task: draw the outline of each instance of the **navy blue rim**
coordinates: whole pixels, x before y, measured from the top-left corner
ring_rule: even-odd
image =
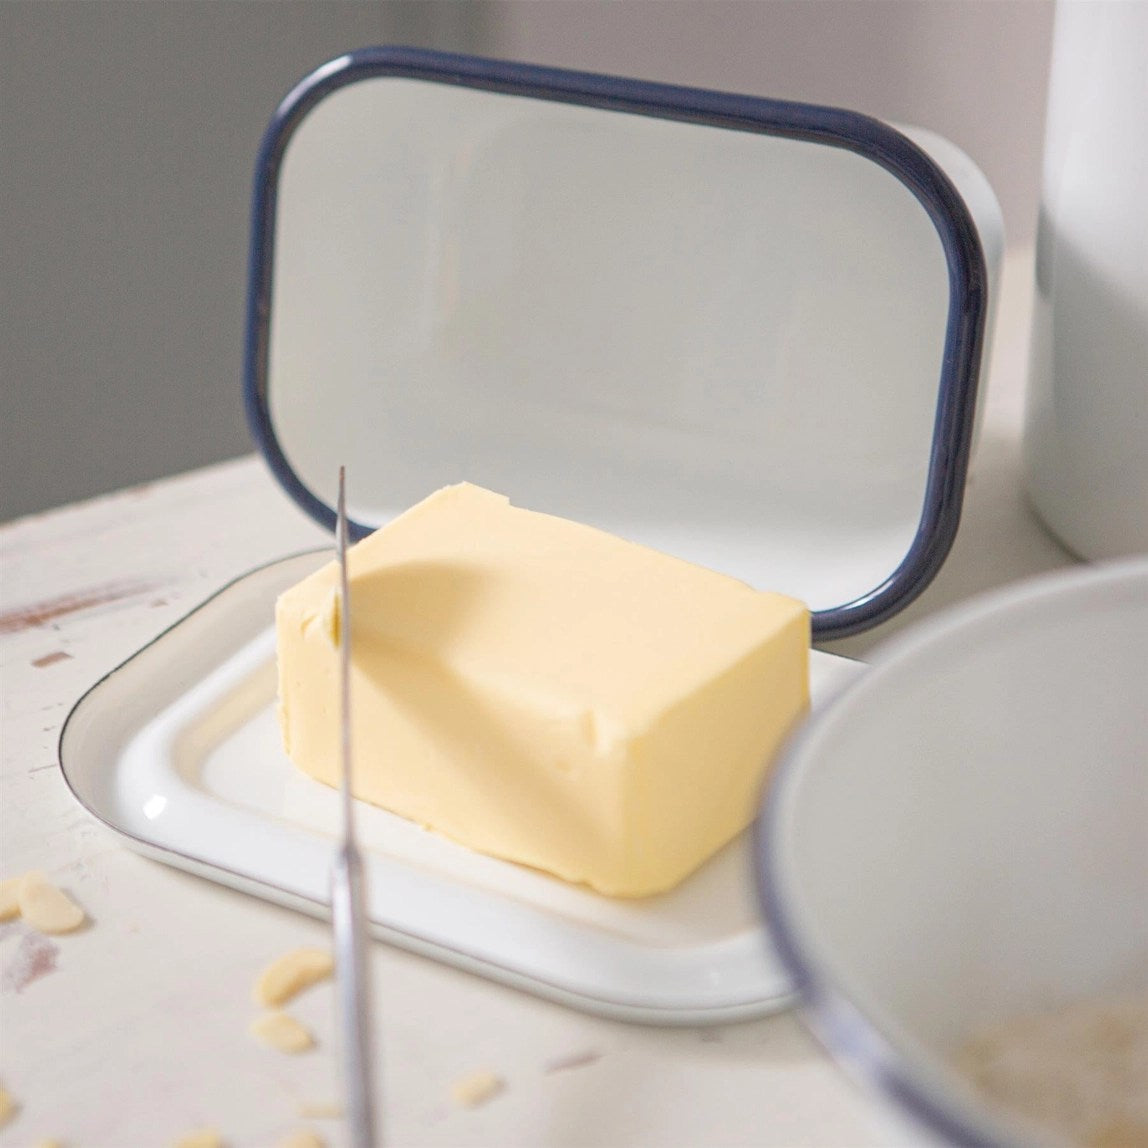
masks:
[[[948,267],[950,296],[934,430],[922,516],[910,548],[896,570],[878,586],[848,604],[812,613],[813,637],[819,640],[840,638],[871,628],[904,608],[928,586],[949,553],[959,523],[968,466],[988,304],[988,281],[982,246],[967,207],[949,178],[921,148],[885,123],[849,110],[703,90],[403,47],[375,47],[355,51],[323,65],[294,87],[277,109],[263,138],[255,168],[245,346],[245,406],[251,433],[279,482],[306,513],[332,531],[336,512],[303,484],[282,452],[270,419],[267,371],[274,257],[274,229],[279,173],[285,150],[297,126],[319,101],[348,84],[374,77],[402,77],[824,144],[852,151],[882,166],[902,182],[921,203],[939,234]],[[352,521],[351,537],[359,539],[372,528]]]
[[[815,718],[797,733],[774,766],[761,811],[753,826],[753,858],[757,897],[775,951],[792,980],[810,1024],[828,1049],[858,1070],[880,1096],[949,1144],[977,1148],[1022,1148],[1003,1133],[996,1135],[963,1116],[956,1106],[940,1101],[910,1070],[875,1024],[835,987],[832,977],[809,958],[779,875],[782,793],[789,788],[803,747],[819,724]]]

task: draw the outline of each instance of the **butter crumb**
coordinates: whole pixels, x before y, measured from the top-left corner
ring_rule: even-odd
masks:
[[[317,1133],[309,1129],[304,1129],[288,1135],[280,1144],[279,1148],[326,1148],[326,1143]]]
[[[954,1062],[988,1102],[1009,1110],[1045,1131],[1045,1138],[1092,1148],[1148,1148],[1148,1107],[1148,988],[1129,992],[1094,995],[1045,1011],[1018,1014],[977,1031],[954,1053]]]
[[[451,1091],[452,1098],[457,1105],[469,1108],[477,1107],[484,1104],[504,1090],[505,1082],[494,1073],[488,1070],[481,1070],[473,1073],[456,1081],[452,1086]]]
[[[304,1119],[341,1119],[345,1112],[341,1103],[335,1101],[300,1101],[298,1105],[298,1115]]]
[[[259,1017],[250,1024],[249,1031],[252,1037],[271,1048],[284,1053],[295,1054],[310,1050],[315,1044],[314,1037],[304,1025],[286,1013],[275,1009]]]
[[[17,1111],[18,1107],[8,1092],[0,1086],[0,1126],[4,1125],[10,1121]]]
[[[38,1142],[36,1148],[63,1148],[62,1142],[58,1140],[50,1139]]]
[[[173,1143],[173,1148],[224,1148],[224,1142],[218,1132],[213,1128],[204,1128],[188,1133]]]
[[[49,881],[44,873],[36,870],[22,876],[17,891],[17,895],[20,913],[31,926],[43,933],[50,934],[66,933],[74,930],[84,923],[85,915],[82,909],[66,894]]]
[[[295,949],[276,959],[260,974],[255,986],[254,997],[257,1004],[268,1007],[278,1006],[284,1004],[306,988],[333,975],[334,961],[332,954],[321,949],[304,947]]]
[[[14,918],[20,914],[20,910],[18,898],[18,889],[22,879],[21,877],[8,878],[0,881],[0,922]]]
[[[1148,1126],[1140,1123],[1128,1123],[1118,1121],[1104,1127],[1087,1140],[1087,1148],[1141,1148],[1148,1143]]]

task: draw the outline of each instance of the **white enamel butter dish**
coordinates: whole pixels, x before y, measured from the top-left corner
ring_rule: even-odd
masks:
[[[877,624],[916,597],[940,566],[956,531],[1001,247],[1000,215],[984,177],[951,145],[924,132],[910,136],[857,113],[404,49],[374,48],[339,58],[299,83],[273,117],[256,165],[245,394],[254,438],[290,497],[330,525],[337,465],[347,465],[351,513],[360,535],[443,484],[467,479],[509,495],[514,503],[588,522],[811,603],[816,637],[842,636]],[[274,727],[273,599],[326,556],[289,557],[233,583],[98,684],[77,704],[61,739],[61,767],[78,800],[142,851],[204,876],[313,913],[324,913],[336,797],[289,766]],[[366,806],[359,812],[371,870],[371,925],[379,938],[592,1012],[655,1023],[704,1023],[758,1015],[790,1003],[793,991],[757,915],[745,839],[733,843],[675,892],[640,902],[615,901],[467,850]],[[814,708],[862,669],[855,663],[814,652]]]
[[[278,594],[331,557],[324,552],[297,555],[248,574],[224,589],[92,688],[70,715],[60,741],[64,777],[82,804],[137,848],[159,860],[318,916],[327,913],[331,857],[338,830],[338,794],[297,771],[282,750],[275,712],[275,635],[268,623]],[[611,899],[513,864],[480,855],[379,809],[360,804],[358,826],[369,869],[370,919],[376,937],[596,1013],[661,1023],[708,1023],[757,1015],[789,1002],[792,990],[761,928],[754,901],[746,835],[729,846],[677,889],[665,895],[633,901]],[[863,669],[859,663],[815,651],[811,675],[815,706]]]

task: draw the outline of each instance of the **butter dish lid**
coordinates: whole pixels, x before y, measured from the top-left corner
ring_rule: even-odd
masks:
[[[506,494],[517,504],[586,522],[809,602],[817,639],[845,636],[885,620],[921,592],[942,564],[957,530],[1002,240],[1000,211],[984,176],[948,141],[849,111],[403,48],[370,48],[331,61],[297,84],[274,114],[256,161],[244,375],[248,416],[256,442],[285,490],[313,517],[333,527],[337,466],[346,465],[353,532],[361,536],[444,484],[467,480]]]

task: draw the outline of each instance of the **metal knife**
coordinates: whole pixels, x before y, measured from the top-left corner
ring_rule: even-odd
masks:
[[[337,992],[342,1038],[343,1071],[347,1103],[347,1126],[352,1148],[381,1148],[383,1142],[374,1106],[372,1016],[366,924],[366,876],[355,833],[352,793],[351,682],[351,604],[347,566],[348,531],[345,494],[345,467],[339,467],[336,536],[339,571],[339,645],[341,713],[341,841],[335,857],[331,878],[331,900],[336,962]]]

